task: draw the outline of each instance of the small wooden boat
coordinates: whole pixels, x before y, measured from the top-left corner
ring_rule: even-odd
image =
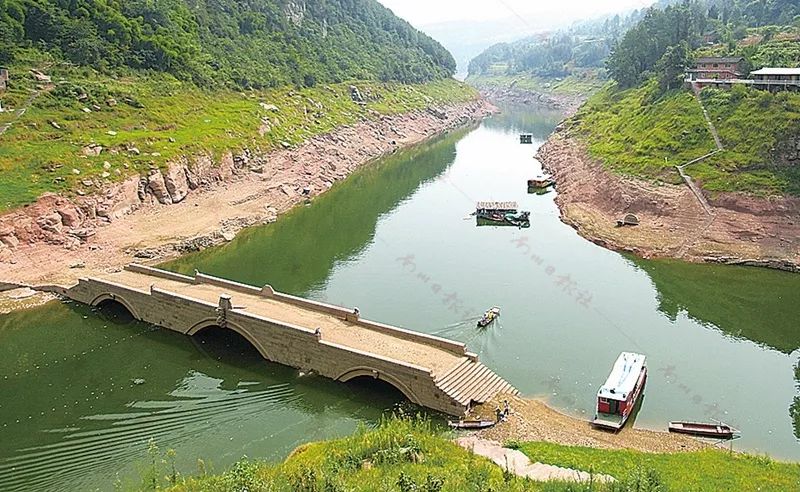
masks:
[[[529,179],[528,182],[528,189],[545,189],[555,184],[554,180],[548,177],[540,176],[535,177],[537,178]]]
[[[629,418],[643,390],[646,381],[647,373],[646,359],[644,355],[634,353],[624,352],[617,359],[607,380],[598,391],[597,398],[596,414],[591,423],[595,426],[615,430],[621,429]]]
[[[472,430],[489,428],[494,426],[496,422],[492,420],[460,420],[458,421],[448,421],[448,425],[452,428],[457,429],[463,429],[467,430],[472,429]]]
[[[477,326],[483,328],[487,326],[500,316],[500,307],[493,307],[486,311],[481,319],[477,322]]]
[[[724,423],[706,423],[679,421],[670,421],[667,429],[671,432],[693,435],[703,437],[729,440],[734,438],[739,431]]]

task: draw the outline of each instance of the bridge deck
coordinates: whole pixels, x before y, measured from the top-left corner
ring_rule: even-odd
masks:
[[[423,367],[432,370],[434,377],[443,375],[455,367],[462,361],[463,357],[433,345],[407,340],[341,319],[333,315],[278,300],[240,292],[232,292],[224,287],[208,284],[195,284],[160,278],[127,270],[101,277],[101,279],[141,291],[149,291],[151,284],[159,289],[217,305],[221,294],[230,294],[236,312],[251,313],[277,321],[310,329],[320,328],[323,340],[347,347]]]

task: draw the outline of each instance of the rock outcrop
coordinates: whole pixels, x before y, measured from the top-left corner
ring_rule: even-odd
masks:
[[[17,263],[22,257],[31,262],[32,255],[17,255],[20,249],[40,247],[74,251],[91,250],[93,238],[100,228],[124,219],[128,215],[147,212],[158,213],[160,209],[178,205],[194,195],[229,187],[240,181],[251,184],[240,188],[250,190],[244,195],[230,194],[230,206],[247,205],[257,200],[265,202],[258,215],[233,216],[223,220],[216,232],[132,252],[138,258],[154,258],[199,249],[228,240],[243,227],[275,220],[276,214],[331,187],[335,181],[343,179],[365,162],[395,151],[403,144],[412,143],[481,119],[496,109],[484,101],[474,101],[469,103],[390,116],[373,115],[370,119],[315,137],[297,146],[265,152],[255,149],[223,154],[218,160],[204,154],[180,157],[164,170],[152,169],[147,176],[133,176],[102,189],[92,186],[93,193],[71,199],[52,194],[44,195],[35,204],[0,215],[0,279],[7,280],[2,264]],[[121,254],[120,265],[130,260]],[[21,273],[13,278],[27,280]],[[44,273],[34,278],[47,278]],[[168,231],[162,231],[161,235],[168,236]]]

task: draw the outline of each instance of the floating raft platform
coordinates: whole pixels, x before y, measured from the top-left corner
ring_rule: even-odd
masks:
[[[514,213],[517,212],[518,206],[517,202],[513,201],[507,201],[503,202],[495,201],[483,201],[477,203],[476,207],[476,211],[491,212]]]

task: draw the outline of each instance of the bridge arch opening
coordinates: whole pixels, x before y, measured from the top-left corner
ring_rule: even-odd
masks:
[[[191,334],[191,339],[199,350],[211,358],[219,361],[234,362],[238,365],[250,363],[263,363],[263,357],[256,346],[244,336],[235,330],[217,325],[208,325]]]
[[[106,296],[97,300],[92,303],[94,310],[100,318],[118,324],[126,325],[135,322],[137,319],[131,307],[121,300]]]
[[[399,403],[408,399],[404,393],[397,387],[387,381],[369,376],[358,376],[349,380],[345,383],[357,398],[362,398],[366,401],[376,401],[385,402],[389,404]]]
[[[411,389],[401,381],[390,374],[381,372],[368,367],[360,367],[349,370],[336,378],[338,381],[350,384],[352,381],[355,389],[372,389],[375,393],[389,395],[392,391],[397,393],[412,403],[418,404],[419,400]]]

